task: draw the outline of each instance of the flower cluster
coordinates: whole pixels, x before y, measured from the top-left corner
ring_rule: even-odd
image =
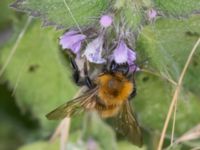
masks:
[[[137,65],[135,64],[136,58],[136,52],[127,45],[126,40],[126,39],[121,37],[117,39],[118,43],[113,46],[116,48],[111,48],[111,52],[110,53],[108,49],[105,49],[104,45],[106,40],[104,34],[105,36],[106,29],[112,26],[113,21],[112,17],[108,15],[105,15],[101,17],[99,22],[101,26],[101,29],[97,37],[93,39],[88,42],[87,37],[84,33],[78,32],[80,31],[71,30],[67,32],[62,36],[60,38],[60,44],[64,50],[66,49],[70,51],[76,55],[78,57],[85,57],[89,62],[99,64],[103,64],[108,62],[114,61],[118,64],[128,63],[129,65],[129,69],[132,73],[133,72],[137,71],[138,69]],[[103,55],[103,53],[106,53],[106,56]],[[84,44],[85,42],[85,46],[81,46]]]

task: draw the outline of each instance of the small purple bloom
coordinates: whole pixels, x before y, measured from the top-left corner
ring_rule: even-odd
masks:
[[[69,31],[67,32],[62,36],[60,38],[60,45],[61,45],[63,49],[69,49],[75,54],[79,53],[81,46],[82,41],[85,40],[86,36],[82,34],[81,34],[77,31],[71,30],[73,31]]]
[[[128,62],[130,64],[136,60],[136,53],[131,49],[127,47],[126,43],[122,40],[118,43],[118,44],[117,48],[114,51],[112,57],[115,61],[116,63],[120,64]]]
[[[101,54],[103,49],[103,37],[101,36],[99,36],[88,44],[83,55],[84,56],[86,56],[87,60],[94,63],[99,64],[105,63],[106,61],[106,60],[102,58]]]
[[[103,15],[100,20],[100,22],[101,26],[106,28],[107,27],[111,26],[113,20],[111,16],[107,15]]]
[[[118,45],[115,50],[114,50],[112,55],[111,58],[113,60],[117,63],[119,64],[128,63],[130,68],[128,69],[132,72],[136,71],[138,67],[137,66],[135,63],[136,57],[136,51],[135,53],[132,49],[128,48],[128,47],[124,41],[122,39],[118,44]]]
[[[148,10],[148,17],[150,21],[155,19],[157,15],[157,11],[155,9],[152,9]]]

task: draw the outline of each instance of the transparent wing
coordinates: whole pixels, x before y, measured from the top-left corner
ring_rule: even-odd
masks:
[[[122,105],[121,109],[117,115],[115,119],[116,119],[115,126],[116,124],[116,130],[125,137],[127,137],[129,141],[138,146],[141,147],[143,144],[142,136],[140,128],[136,119],[134,115],[131,107],[128,100]]]
[[[97,92],[97,88],[94,89],[87,92],[83,95],[68,102],[58,107],[54,110],[47,114],[46,117],[50,120],[55,120],[62,119],[66,117],[70,117],[72,116],[80,113],[87,109],[92,109],[95,105],[95,99]]]

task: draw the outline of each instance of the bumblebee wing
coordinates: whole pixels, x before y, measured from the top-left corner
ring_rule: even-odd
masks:
[[[135,116],[134,117],[133,111],[130,105],[129,101],[127,101],[122,105],[121,109],[117,115],[116,120],[117,122],[115,123],[117,127],[116,128],[117,131],[125,137],[127,137],[129,141],[138,146],[141,147],[143,144],[142,136],[140,128]]]
[[[82,112],[87,109],[92,109],[95,105],[95,97],[97,93],[97,88],[94,89],[87,92],[83,95],[68,102],[58,107],[54,110],[47,114],[46,117],[50,120],[55,120],[62,119],[66,117],[70,117],[77,114]]]

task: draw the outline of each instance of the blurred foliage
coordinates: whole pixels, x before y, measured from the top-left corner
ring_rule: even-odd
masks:
[[[41,120],[41,126],[49,126],[50,123],[46,119],[43,115],[52,109],[59,104],[64,102],[68,99],[72,98],[75,92],[75,88],[70,78],[69,70],[65,64],[63,56],[58,49],[57,43],[57,39],[53,31],[49,29],[45,29],[45,33],[40,31],[44,30],[40,27],[39,23],[35,22],[30,25],[25,34],[18,45],[12,58],[6,70],[3,75],[5,79],[9,81],[9,87],[12,87],[18,105],[23,113],[27,110],[31,109],[34,117],[35,113]],[[1,63],[4,64],[7,60],[10,54],[12,47],[6,46],[1,52]]]
[[[14,99],[11,95],[13,94],[6,89],[6,85],[0,85],[0,93],[1,97],[0,106],[0,123],[1,121],[0,128],[0,149],[7,150],[14,149],[25,142],[24,139],[27,138],[26,142],[27,141],[30,139],[26,137],[32,132],[35,132],[35,130],[37,127],[37,121],[30,118],[29,115],[30,115],[27,111],[27,113],[23,115],[18,112],[20,111],[19,109],[16,105],[14,101]]]
[[[99,141],[99,145],[101,148],[102,149],[106,150],[115,149],[117,148],[115,136],[114,132],[109,126],[102,122],[102,121],[98,116],[96,113],[91,113],[86,116],[84,127],[84,134],[83,132],[84,137],[82,138],[88,139],[92,138],[96,140],[97,141]]]
[[[136,44],[136,49],[141,60],[147,59],[148,65],[145,69],[149,69],[151,73],[145,72],[138,72],[136,78],[138,93],[133,102],[133,106],[143,130],[145,145],[143,148],[138,148],[125,141],[120,140],[116,141],[114,130],[112,129],[95,114],[80,115],[72,119],[69,141],[67,145],[68,149],[75,149],[79,150],[88,149],[88,146],[95,145],[97,149],[111,149],[136,150],[155,149],[155,145],[158,141],[157,134],[159,134],[163,126],[175,86],[166,80],[166,78],[173,80],[177,82],[181,71],[193,46],[200,35],[200,16],[195,12],[199,12],[200,4],[198,0],[185,1],[173,0],[158,0],[154,1],[146,0],[141,1],[121,0],[112,1],[86,0],[61,1],[53,0],[48,1],[18,0],[14,2],[10,0],[1,0],[0,4],[0,8],[4,13],[0,13],[0,72],[4,71],[0,76],[1,85],[0,86],[0,149],[10,150],[20,147],[19,150],[46,149],[58,149],[59,145],[59,141],[50,144],[47,140],[59,122],[48,121],[44,115],[57,106],[72,98],[78,89],[71,80],[71,72],[68,60],[59,48],[58,43],[58,38],[62,33],[62,31],[56,31],[52,28],[42,28],[40,22],[7,8],[10,3],[19,10],[27,12],[33,16],[37,16],[41,18],[45,26],[52,25],[66,29],[77,25],[84,26],[91,26],[95,24],[101,14],[112,4],[115,8],[119,10],[119,16],[123,16],[129,27],[134,30],[143,25],[140,31]],[[199,97],[200,83],[200,63],[199,65],[200,54],[199,47],[193,58],[185,77],[178,103],[176,121],[175,134],[175,138],[179,137],[184,133],[199,123],[200,113],[198,108],[200,104]],[[144,6],[147,10],[153,8],[167,15],[158,18],[155,22],[148,25],[144,25]],[[200,142],[185,143],[180,145],[174,145],[167,149],[185,149],[199,146]],[[171,125],[167,132],[167,137],[171,136]],[[169,138],[167,138],[165,145],[169,145]],[[183,16],[188,18],[176,19]],[[78,21],[75,24],[73,17]],[[176,18],[170,18],[174,15]]]
[[[58,150],[59,148],[59,142],[57,141],[54,143],[52,143],[44,141],[39,141],[41,142],[36,142],[22,147],[18,149],[21,150],[35,150],[33,149],[38,150],[48,150],[46,149],[51,150]]]
[[[146,147],[141,148],[135,147],[137,146],[132,145],[125,141],[121,141],[117,143],[119,144],[117,145],[119,150],[146,150]]]
[[[2,0],[1,3],[0,8],[3,13],[0,13],[0,29],[4,28],[10,25],[11,23],[12,18],[13,20],[14,12],[9,9],[8,8],[9,4],[13,1],[11,0]]]

